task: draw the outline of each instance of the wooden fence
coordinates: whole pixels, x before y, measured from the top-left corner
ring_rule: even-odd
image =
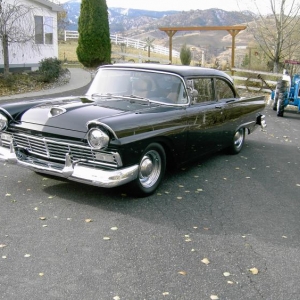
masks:
[[[248,75],[244,76],[237,76],[235,75],[231,77],[234,79],[236,88],[241,89],[247,89],[248,91],[265,92],[271,92],[275,88],[278,80],[274,80],[274,76],[276,79],[282,77],[282,74],[276,73],[267,72],[251,70],[234,68],[233,67],[232,71],[245,73]],[[268,78],[272,78],[273,80],[268,79]]]
[[[111,33],[110,38],[112,43],[119,44],[123,44],[127,46],[127,47],[131,47],[145,51],[147,51],[147,44],[145,41],[137,40],[125,37],[123,37],[119,35],[112,35]],[[153,48],[151,48],[151,52],[161,54],[168,56],[169,54],[169,48],[157,45],[153,45]],[[79,35],[78,31],[65,31],[64,34],[64,40],[66,41],[69,39],[78,39]],[[176,58],[179,58],[180,54],[178,51],[173,50],[172,52],[172,56]]]

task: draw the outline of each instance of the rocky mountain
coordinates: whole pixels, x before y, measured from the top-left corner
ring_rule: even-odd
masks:
[[[223,10],[217,9],[182,11],[176,11],[172,10],[166,11],[153,11],[133,9],[128,9],[109,7],[108,10],[109,16],[110,30],[112,34],[119,33],[126,34],[133,34],[132,30],[150,31],[156,29],[160,26],[217,26],[234,25],[248,22],[254,19],[256,16],[248,11],[240,12],[228,12]],[[77,30],[78,26],[78,20],[80,12],[80,1],[76,0],[72,0],[64,3],[64,8],[67,12],[69,25],[67,26],[67,30]]]

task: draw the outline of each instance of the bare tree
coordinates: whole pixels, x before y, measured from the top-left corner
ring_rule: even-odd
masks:
[[[261,50],[273,65],[273,72],[279,72],[280,63],[284,59],[293,59],[300,49],[300,37],[299,32],[300,22],[300,18],[299,14],[300,10],[300,5],[298,0],[269,0],[271,14],[267,15],[263,15],[260,11],[258,5],[255,3],[258,14],[257,20],[253,23],[248,25],[248,27],[252,32]]]
[[[69,24],[70,24],[70,21],[68,19],[68,12],[65,10],[62,11],[57,13],[57,20],[58,36],[61,37],[62,40],[64,36],[64,32]]]
[[[28,43],[32,43],[33,47],[35,46],[35,33],[34,22],[27,20],[33,20],[33,14],[34,8],[29,6],[24,5],[16,0],[11,4],[7,2],[2,3],[2,0],[0,0],[0,38],[2,46],[3,51],[4,67],[4,76],[7,76],[9,73],[9,46],[13,44],[17,44],[17,47],[21,47]]]

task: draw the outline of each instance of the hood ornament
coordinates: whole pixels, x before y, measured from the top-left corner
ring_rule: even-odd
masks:
[[[49,116],[50,117],[52,117],[50,118],[58,116],[66,112],[66,109],[65,108],[57,107],[53,107],[50,109]]]

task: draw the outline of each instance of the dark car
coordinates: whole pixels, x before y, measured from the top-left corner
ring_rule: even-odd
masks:
[[[265,126],[263,112],[265,105],[264,97],[244,98],[239,97],[229,76],[220,71],[205,68],[154,64],[114,64],[100,67],[86,95],[82,97],[73,97],[44,100],[22,101],[18,103],[3,104],[0,109],[0,160],[17,164],[37,172],[60,176],[76,181],[96,186],[110,188],[131,182],[136,192],[145,195],[153,193],[161,182],[167,165],[178,166],[207,153],[226,148],[233,154],[239,153],[243,146],[246,132],[250,133],[258,126]]]

